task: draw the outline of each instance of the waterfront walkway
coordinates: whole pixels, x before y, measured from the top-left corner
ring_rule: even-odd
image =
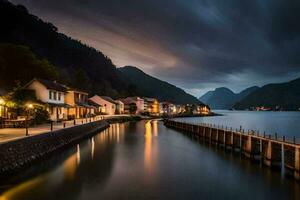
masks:
[[[74,120],[72,120],[61,122],[53,122],[52,127],[52,131],[58,130],[60,129],[72,127],[102,119],[108,119],[116,117],[125,116],[129,116],[127,115],[103,115],[101,116],[97,116],[92,118],[88,118],[76,119],[75,122],[75,126],[74,124]],[[26,129],[24,128],[2,128],[4,129],[0,129],[0,143],[2,143],[25,137],[29,137],[27,136],[26,135]],[[28,132],[29,136],[31,136],[45,133],[51,131],[51,125],[49,122],[48,124],[36,125],[28,128]]]

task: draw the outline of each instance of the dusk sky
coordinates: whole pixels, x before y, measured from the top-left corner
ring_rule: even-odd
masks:
[[[237,92],[246,87],[274,82],[281,82],[300,77],[300,1],[292,0],[142,0],[12,0],[13,3],[25,5],[31,13],[38,16],[44,20],[53,23],[60,31],[89,45],[101,51],[112,59],[117,67],[128,65],[137,66],[147,73],[181,87],[186,91],[198,97],[208,90],[224,86],[228,87]]]

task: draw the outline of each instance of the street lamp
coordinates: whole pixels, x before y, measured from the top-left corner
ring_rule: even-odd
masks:
[[[28,104],[26,105],[28,109],[26,120],[25,122],[26,124],[26,136],[30,135],[28,133],[28,122],[30,111],[30,110],[34,108],[33,104]]]
[[[3,126],[3,122],[1,117],[4,116],[5,116],[5,106],[4,108],[5,103],[4,99],[0,98],[0,124],[2,128]]]
[[[4,99],[0,98],[0,104],[2,107],[5,103]]]

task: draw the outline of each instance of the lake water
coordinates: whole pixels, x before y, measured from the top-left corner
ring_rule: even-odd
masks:
[[[245,159],[231,153],[225,153],[223,149],[197,142],[176,131],[166,128],[161,121],[149,121],[131,122],[113,125],[108,129],[52,158],[25,171],[20,175],[11,180],[2,180],[0,200],[73,200],[126,199],[130,200],[135,199],[139,200],[150,199],[198,199],[233,199],[237,200],[264,199],[300,199],[300,190],[299,183],[293,179],[283,178],[279,172],[271,170],[258,164],[254,164]]]
[[[274,135],[276,133],[280,136],[284,135],[291,139],[295,136],[298,142],[300,142],[300,112],[266,112],[244,111],[235,111],[217,110],[213,112],[215,112],[224,115],[222,116],[218,116],[199,118],[201,117],[189,118],[182,118],[177,120],[193,123],[208,123],[226,127],[231,127],[235,129],[240,129],[240,125],[245,131],[252,130],[258,131],[262,134],[264,132],[268,134]]]

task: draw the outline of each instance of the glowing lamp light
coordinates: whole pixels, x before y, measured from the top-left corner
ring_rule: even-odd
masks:
[[[0,98],[0,105],[4,105],[5,103],[4,99]]]
[[[29,104],[26,106],[30,109],[34,108],[33,107],[33,104]]]

